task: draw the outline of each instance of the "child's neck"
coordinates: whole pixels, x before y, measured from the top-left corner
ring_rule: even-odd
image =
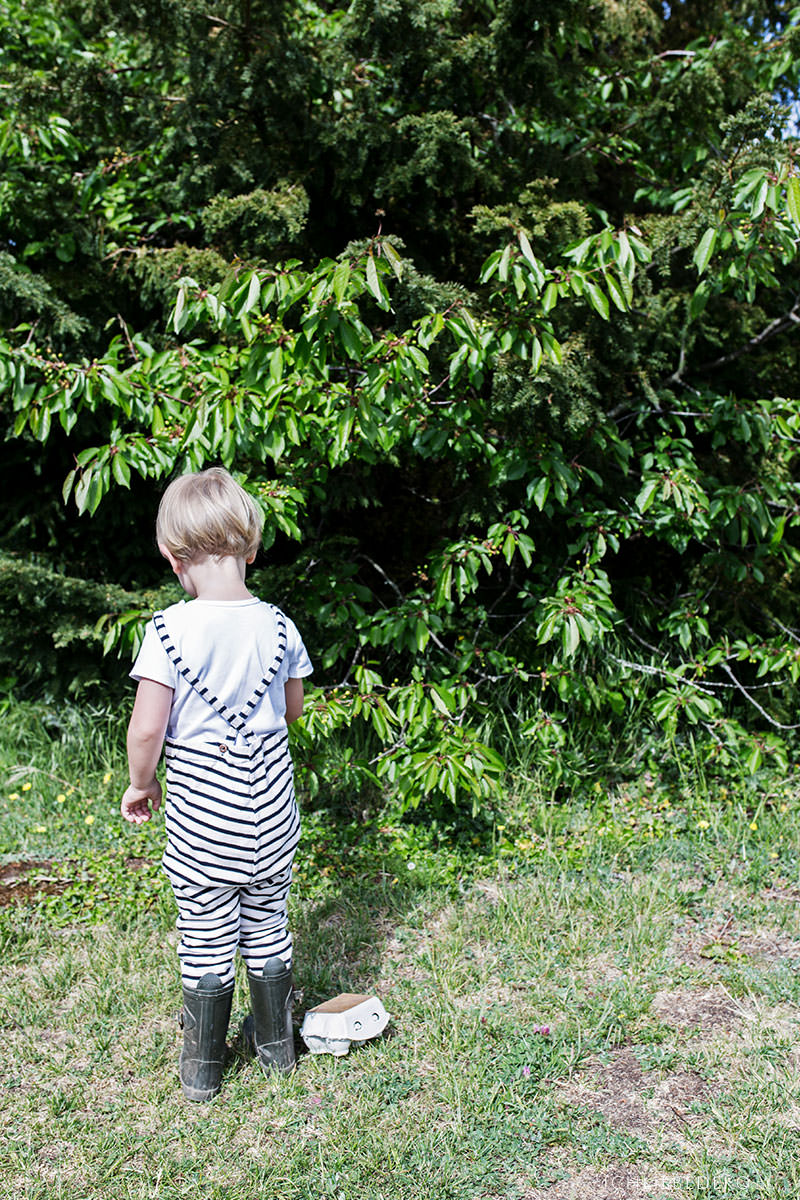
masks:
[[[230,602],[252,599],[252,594],[247,588],[245,582],[246,563],[244,559],[231,556],[214,557],[206,556],[182,564],[176,573],[183,588],[191,597],[201,600],[223,602]]]

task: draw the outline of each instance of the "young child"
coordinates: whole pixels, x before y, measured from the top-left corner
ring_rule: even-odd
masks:
[[[167,842],[163,863],[177,899],[183,998],[180,1080],[185,1096],[194,1101],[206,1101],[219,1092],[234,985],[234,959],[237,947],[246,963],[252,1008],[245,1032],[265,1070],[291,1070],[295,1062],[291,1022],[291,936],[287,927],[287,900],[300,828],[286,728],[303,710],[303,680],[313,669],[295,625],[276,608],[251,595],[245,584],[246,565],[252,563],[261,541],[262,517],[253,501],[225,470],[215,468],[173,480],[160,500],[156,528],[158,546],[190,598],[153,615],[131,673],[139,684],[128,732],[130,783],[121,802],[122,815],[135,825],[147,820],[162,802],[156,770],[166,737]]]

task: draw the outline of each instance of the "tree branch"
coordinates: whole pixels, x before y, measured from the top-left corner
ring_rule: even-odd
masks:
[[[736,360],[744,355],[753,351],[770,338],[788,330],[800,326],[800,293],[796,298],[792,307],[788,312],[772,321],[758,334],[752,337],[747,343],[735,350],[714,360],[700,365],[695,370],[700,371],[710,371]]]
[[[787,731],[795,730],[800,728],[800,723],[788,725],[783,724],[773,719],[758,702],[754,700],[747,690],[738,680],[734,675],[729,666],[724,662],[720,664],[722,668],[729,676],[735,686],[750,704],[773,726],[779,729]]]

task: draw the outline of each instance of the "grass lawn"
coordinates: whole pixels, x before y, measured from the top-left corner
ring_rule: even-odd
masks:
[[[787,1200],[800,1195],[800,1056],[796,1050],[800,991],[797,855],[800,833],[797,780],[765,782],[757,792],[728,794],[718,786],[659,788],[646,778],[557,807],[515,799],[495,822],[465,826],[459,842],[423,822],[399,824],[309,812],[293,898],[298,1024],[306,1008],[339,991],[375,991],[393,1018],[386,1034],[339,1059],[302,1054],[292,1077],[266,1079],[238,1052],[235,1034],[246,1009],[241,979],[234,1000],[231,1062],[220,1097],[205,1106],[184,1102],[176,1081],[179,993],[171,895],[157,868],[163,826],[124,830],[116,812],[124,771],[112,722],[85,722],[23,710],[7,715],[0,753],[0,933],[5,951],[0,985],[4,1057],[0,1119],[0,1194],[34,1200],[281,1197],[290,1200],[469,1200],[473,1197],[536,1200],[658,1200],[663,1197]],[[511,779],[512,794],[533,796],[529,781]]]

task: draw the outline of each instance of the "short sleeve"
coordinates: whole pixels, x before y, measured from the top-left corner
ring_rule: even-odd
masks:
[[[152,620],[146,626],[143,641],[130,673],[131,677],[136,680],[148,679],[164,685],[175,690],[177,685],[177,672],[163,647]]]
[[[286,662],[286,678],[302,678],[313,674],[313,666],[301,637],[292,620],[287,617],[286,622],[287,635]]]

